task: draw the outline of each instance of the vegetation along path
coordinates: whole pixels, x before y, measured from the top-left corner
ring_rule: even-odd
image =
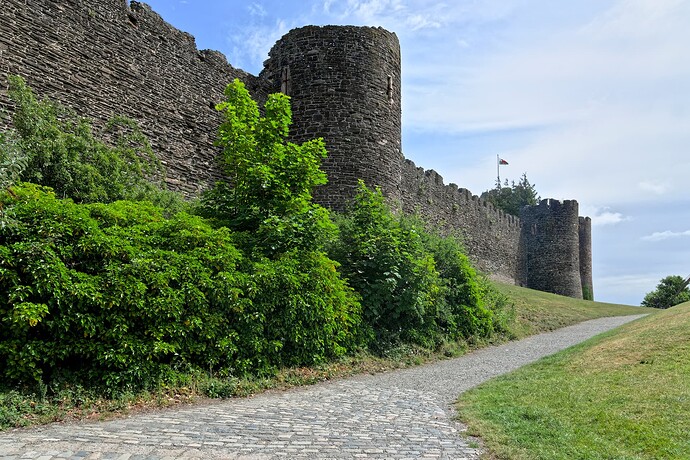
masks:
[[[483,349],[461,357],[414,368],[375,375],[366,375],[280,392],[269,392],[250,398],[229,400],[134,415],[128,418],[103,422],[85,422],[74,424],[57,424],[36,428],[14,430],[0,434],[0,459],[130,459],[227,458],[263,459],[278,458],[421,458],[479,459],[478,449],[462,436],[463,427],[453,419],[452,404],[459,394],[493,377],[510,371],[639,317],[627,316],[596,319],[518,341]]]

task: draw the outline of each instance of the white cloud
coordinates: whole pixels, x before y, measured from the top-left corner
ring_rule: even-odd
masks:
[[[677,232],[670,231],[655,232],[649,235],[643,236],[641,239],[645,241],[655,242],[684,237],[690,237],[690,230],[685,231]]]
[[[331,7],[335,2],[335,0],[325,0],[323,3],[322,7],[322,11],[327,14],[331,14]]]
[[[406,21],[406,25],[414,31],[421,29],[428,28],[441,28],[441,23],[421,14],[415,14],[407,17]]]
[[[352,0],[337,2],[330,0],[325,0],[322,4],[321,10],[337,22],[343,24],[357,24],[373,26],[382,26],[399,34],[427,29],[437,29],[447,22],[448,17],[445,13],[448,9],[448,4],[433,2],[426,0]]]
[[[683,183],[690,172],[690,160],[686,150],[690,140],[690,65],[685,44],[690,42],[690,2],[626,0],[615,2],[613,8],[595,13],[598,5],[593,2],[579,21],[555,27],[536,19],[532,34],[512,31],[526,26],[528,20],[518,1],[505,13],[511,26],[479,40],[469,37],[460,38],[473,46],[462,48],[447,34],[435,54],[423,49],[413,54],[420,62],[405,61],[404,130],[412,129],[421,134],[455,133],[466,138],[511,137],[517,140],[510,152],[516,166],[538,184],[540,193],[557,198],[576,198],[581,202],[599,202],[604,199],[611,203],[650,202],[663,193],[670,201],[683,199],[681,193],[664,184]],[[463,176],[471,178],[489,177],[491,165],[467,162],[469,169]],[[613,223],[624,216],[603,215],[600,222]],[[469,20],[472,28],[483,27],[485,21],[475,18]],[[568,6],[569,16],[577,17],[578,5]],[[459,147],[469,159],[473,154]],[[473,50],[482,45],[489,50]],[[477,185],[460,183],[472,189]]]
[[[271,25],[261,24],[253,24],[234,30],[232,34],[227,38],[232,50],[231,54],[228,58],[230,63],[234,66],[245,70],[250,69],[261,69],[263,61],[267,58],[267,53],[276,42],[279,39],[293,27],[285,19],[277,19]]]
[[[612,212],[605,209],[603,210],[598,209],[593,213],[589,215],[592,220],[592,226],[596,226],[613,225],[623,222],[632,220],[630,216],[625,216],[621,213],[617,212]],[[588,215],[582,212],[581,214]]]
[[[590,23],[588,27],[582,29],[585,33],[603,37],[627,40],[631,38],[640,38],[647,39],[657,37],[671,26],[678,27],[685,27],[683,18],[688,10],[687,0],[620,0],[611,9]]]
[[[253,3],[247,7],[251,16],[262,17],[266,17],[268,13],[267,12],[266,10],[261,4],[257,3]]]
[[[615,276],[606,276],[597,278],[594,287],[595,300],[610,301],[625,303],[631,305],[639,305],[647,292],[651,292],[665,274],[661,273],[656,273],[652,274],[648,273],[642,274],[635,273]]]
[[[355,18],[360,21],[373,22],[383,16],[389,16],[403,8],[402,4],[400,0],[347,0],[336,5],[338,9],[333,9],[333,2],[327,0],[324,4],[324,9],[330,13],[340,17],[341,19],[350,18]]]
[[[602,287],[619,289],[623,290],[641,286],[641,285],[652,286],[660,281],[660,276],[657,274],[652,274],[647,273],[643,274],[630,274],[614,276],[605,276],[600,278],[600,282]]]

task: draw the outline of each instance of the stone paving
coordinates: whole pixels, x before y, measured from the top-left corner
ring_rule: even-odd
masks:
[[[37,428],[12,430],[0,434],[0,460],[31,459],[47,460],[66,459],[112,459],[127,460],[182,459],[304,459],[385,458],[394,459],[421,458],[474,460],[479,458],[479,450],[463,433],[464,427],[453,419],[452,404],[460,393],[494,376],[504,373],[629,321],[635,317],[620,317],[595,320],[497,347],[486,348],[462,357],[419,367],[376,375],[367,375],[279,392],[269,392],[249,398],[210,402],[199,405],[162,410],[105,422],[82,422],[74,424],[54,424]]]

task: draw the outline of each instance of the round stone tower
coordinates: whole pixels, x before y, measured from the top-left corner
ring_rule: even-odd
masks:
[[[525,276],[527,287],[534,289],[582,299],[583,294],[580,270],[580,225],[577,200],[560,201],[551,199],[542,200],[538,205],[523,208],[521,217],[523,224],[523,240],[525,251]]]
[[[579,251],[580,273],[583,295],[584,300],[594,300],[593,291],[592,266],[592,246],[591,223],[591,218],[587,217],[579,217]]]
[[[381,28],[345,26],[307,26],[290,31],[277,42],[271,50],[260,76],[272,82],[274,92],[282,92],[291,97],[293,117],[290,139],[298,143],[318,137],[323,137],[329,154],[322,166],[329,178],[329,183],[315,191],[315,201],[332,209],[342,210],[354,195],[358,179],[363,179],[368,186],[380,186],[384,194],[394,203],[399,202],[403,159],[401,151],[401,86],[400,46],[396,35]]]

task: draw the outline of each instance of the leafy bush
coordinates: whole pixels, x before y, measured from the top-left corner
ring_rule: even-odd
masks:
[[[2,141],[8,138],[10,132],[0,135],[0,152],[7,151],[7,145],[16,147],[26,159],[26,165],[22,165],[19,179],[53,188],[58,196],[71,198],[79,203],[108,202],[125,199],[138,200],[150,200],[159,204],[166,204],[178,211],[183,207],[181,198],[171,192],[164,192],[163,182],[153,183],[146,178],[162,178],[163,172],[161,165],[153,153],[149,143],[134,121],[123,117],[115,117],[109,121],[101,137],[110,139],[112,146],[93,135],[91,124],[66,108],[47,100],[39,100],[20,76],[9,76],[9,95],[16,106],[12,118],[18,139],[12,145]]]
[[[252,262],[251,278],[255,284],[251,314],[242,316],[239,327],[252,332],[239,336],[251,338],[251,342],[245,343],[237,365],[242,369],[271,369],[276,366],[310,364],[341,355],[359,342],[360,306],[354,293],[339,276],[336,264],[322,252],[325,243],[333,239],[336,230],[326,209],[312,202],[312,192],[315,186],[326,183],[326,175],[320,168],[321,159],[326,156],[323,140],[317,139],[298,145],[287,141],[291,115],[289,98],[282,94],[270,95],[264,107],[265,116],[261,117],[257,106],[242,83],[236,80],[225,89],[226,101],[216,107],[224,113],[225,120],[220,127],[217,144],[223,148],[223,157],[228,181],[220,182],[202,197],[200,213],[219,225],[227,226],[235,232],[234,240]]]
[[[360,305],[354,292],[342,279],[336,269],[338,265],[322,253],[314,252],[296,252],[284,253],[275,260],[264,259],[255,263],[252,268],[251,277],[255,287],[251,295],[252,311],[246,311],[237,328],[246,329],[251,333],[238,335],[252,339],[251,343],[240,342],[239,365],[242,369],[272,369],[284,366],[312,365],[339,356],[359,346]]]
[[[240,299],[248,280],[234,269],[242,255],[232,247],[228,230],[213,230],[199,218],[180,214],[169,220],[164,218],[160,209],[149,204],[124,202],[83,206],[59,199],[46,189],[33,185],[14,187],[15,199],[6,194],[2,202],[12,202],[12,216],[18,224],[3,229],[0,250],[0,320],[4,324],[0,342],[0,360],[5,378],[19,382],[49,380],[54,373],[75,372],[82,378],[111,386],[149,384],[162,373],[162,366],[189,362],[209,368],[228,367],[235,349],[233,332],[228,326],[229,313],[247,300]]]
[[[358,192],[349,210],[337,220],[340,231],[339,241],[332,247],[332,256],[341,263],[343,274],[362,298],[362,315],[370,334],[370,346],[380,351],[403,342],[433,348],[444,342],[463,340],[472,337],[487,337],[497,331],[504,332],[510,319],[504,299],[485,281],[480,278],[470,263],[458,238],[453,236],[441,236],[427,230],[422,222],[411,217],[393,215],[385,202],[380,190],[371,191],[361,181]]]
[[[4,132],[0,131],[0,189],[5,189],[15,183],[19,178],[22,172],[26,169],[27,163],[27,158],[23,151],[19,148],[18,141],[16,134],[12,129]]]
[[[464,339],[473,336],[487,337],[494,332],[494,325],[495,319],[491,303],[487,302],[489,285],[481,282],[479,277],[469,260],[459,239],[454,236],[442,236],[423,230],[422,224],[417,224],[423,239],[426,249],[432,254],[443,285],[442,297],[439,303],[437,321],[441,329],[448,338],[452,340]]]
[[[0,371],[7,382],[30,384],[68,378],[100,384],[110,389],[151,386],[176,369],[199,368],[225,375],[267,371],[286,364],[304,365],[342,354],[352,344],[358,319],[356,298],[338,277],[333,263],[317,252],[302,258],[294,254],[286,258],[252,264],[232,244],[232,235],[227,228],[214,229],[201,218],[181,213],[166,219],[162,210],[148,203],[121,202],[83,205],[59,199],[45,187],[27,184],[14,187],[14,196],[5,192],[1,202],[9,205],[16,224],[0,230]]]
[[[339,276],[336,264],[319,251],[326,241],[333,237],[335,229],[326,210],[312,202],[312,188],[326,182],[326,175],[320,169],[320,161],[326,154],[323,141],[318,139],[298,145],[287,141],[291,115],[289,98],[282,94],[270,95],[264,109],[265,116],[260,117],[258,108],[241,82],[236,79],[225,91],[226,101],[216,107],[225,114],[225,120],[219,129],[218,145],[223,147],[225,166],[229,181],[219,183],[202,198],[201,214],[210,217],[219,225],[226,225],[237,233],[236,241],[255,262],[252,279],[256,281],[260,297],[254,297],[255,313],[261,316],[262,322],[256,323],[247,322],[245,327],[257,329],[256,335],[265,339],[246,346],[252,352],[243,357],[244,362],[260,359],[267,360],[270,366],[317,362],[344,353],[344,343],[354,344],[359,324],[359,305],[353,292]]]
[[[432,255],[425,250],[418,228],[411,225],[402,225],[385,204],[380,190],[370,191],[362,182],[349,212],[337,221],[340,228],[340,241],[332,248],[332,255],[342,266],[341,270],[350,284],[362,297],[362,317],[374,335],[372,345],[379,346],[400,341],[424,342],[434,336],[436,327],[434,320],[437,304],[441,297],[441,283]]]
[[[484,338],[489,337],[494,334],[500,334],[505,338],[514,339],[519,338],[515,333],[514,327],[516,320],[516,310],[514,301],[509,296],[497,289],[495,284],[491,282],[486,275],[480,274],[478,277],[478,282],[483,305],[491,311],[492,323],[492,333],[484,336],[477,334],[477,338]]]
[[[664,278],[660,281],[655,290],[646,294],[641,304],[642,306],[647,307],[663,309],[669,308],[673,306],[690,300],[690,288],[688,288],[688,281],[677,275],[672,275]]]

